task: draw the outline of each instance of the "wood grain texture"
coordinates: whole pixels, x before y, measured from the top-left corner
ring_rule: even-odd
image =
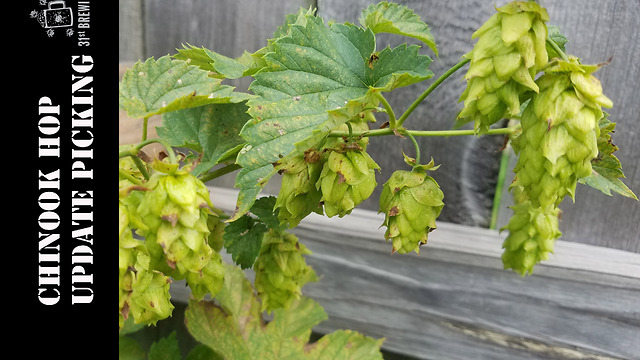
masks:
[[[308,255],[308,262],[321,277],[319,282],[306,285],[302,292],[318,301],[329,314],[329,319],[314,330],[326,333],[341,328],[357,330],[375,338],[385,337],[384,349],[422,359],[640,359],[640,255],[623,251],[563,241],[558,242],[555,255],[548,261],[537,266],[534,275],[523,278],[515,273],[503,270],[500,259],[502,236],[496,231],[440,222],[419,255],[390,255],[390,245],[383,240],[382,217],[374,212],[357,209],[349,218],[333,219],[317,216],[309,216],[293,231],[314,254]],[[213,202],[226,211],[233,211],[237,191],[221,188],[210,188]],[[182,286],[171,290],[175,300],[186,299],[188,294]]]
[[[137,61],[144,58],[144,31],[145,27],[143,21],[143,0],[119,0],[119,61]]]

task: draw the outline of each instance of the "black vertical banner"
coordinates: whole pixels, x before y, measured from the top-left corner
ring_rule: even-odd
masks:
[[[13,271],[6,267],[5,309],[12,319],[9,331],[22,346],[16,348],[18,358],[62,358],[66,359],[115,358],[118,343],[115,336],[116,242],[117,236],[115,198],[115,151],[117,147],[117,68],[118,4],[112,1],[40,0],[12,1],[5,13],[10,16],[4,24],[15,36],[5,37],[4,68],[12,80],[5,97],[5,139],[11,139],[11,145],[6,147],[4,188],[12,203],[5,208],[5,229],[12,229],[3,240],[10,245],[5,255]]]

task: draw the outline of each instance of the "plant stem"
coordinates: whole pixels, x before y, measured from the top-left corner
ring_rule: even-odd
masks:
[[[149,117],[145,117],[143,120],[142,138],[141,141],[143,142],[147,140],[148,127],[148,123]]]
[[[492,209],[492,214],[491,218],[490,229],[496,229],[501,202],[502,190],[504,185],[509,159],[509,152],[503,150],[501,156],[500,166],[494,198]]]
[[[141,185],[143,184],[141,180],[133,176],[128,172],[125,170],[121,168],[119,170],[119,175],[125,178],[131,182],[137,185]]]
[[[427,88],[411,105],[401,116],[397,121],[396,127],[400,127],[411,113],[422,103],[427,96],[445,80],[462,67],[467,64],[471,60],[465,58],[455,65],[442,75]]]
[[[548,37],[546,40],[546,41],[560,56],[565,62],[569,62],[569,61],[568,57],[565,52],[561,50],[557,43],[555,41]]]
[[[432,131],[410,130],[403,130],[402,133],[407,135],[431,137],[444,136],[461,136],[476,135],[475,130],[472,129],[468,130],[436,130]],[[360,137],[358,136],[367,137],[394,135],[393,129],[389,128],[378,129],[363,131],[354,131],[351,136]],[[482,135],[494,135],[511,134],[517,127],[508,127],[506,128],[501,128],[491,129]],[[343,131],[334,131],[329,134],[330,137],[341,137],[348,136],[350,133]]]
[[[388,102],[380,92],[375,92],[375,95],[379,100],[382,104],[386,111],[389,117],[389,128],[392,129],[397,129],[397,127],[401,124],[397,123],[395,114],[393,110]]]
[[[404,131],[403,133],[407,135],[411,140],[414,145],[416,154],[415,157],[415,162],[414,169],[420,165],[420,149],[418,144],[414,136],[408,131]]]
[[[216,170],[203,175],[198,178],[204,183],[232,172],[241,168],[241,166],[237,164],[230,164]]]

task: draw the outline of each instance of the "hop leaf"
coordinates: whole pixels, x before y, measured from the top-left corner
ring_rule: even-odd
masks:
[[[414,171],[396,170],[384,185],[380,197],[380,212],[386,213],[383,225],[387,228],[384,239],[392,241],[392,252],[407,253],[414,251],[419,252],[419,246],[427,243],[429,233],[437,227],[435,221],[444,206],[442,201],[444,196],[435,180],[423,171]]]
[[[216,295],[216,302],[202,301],[191,301],[185,312],[187,329],[193,337],[215,351],[222,358],[230,360],[276,360],[287,359],[306,360],[329,359],[336,360],[359,359],[382,360],[380,348],[384,339],[376,340],[353,331],[337,331],[324,336],[316,342],[310,343],[311,328],[327,319],[327,315],[320,305],[311,299],[303,297],[291,303],[288,309],[275,309],[269,322],[265,322],[262,317],[262,308],[260,301],[250,283],[239,268],[229,265],[225,270],[224,288]]]
[[[458,101],[464,101],[464,107],[458,117],[458,126],[470,121],[474,121],[474,128],[478,134],[486,132],[490,126],[505,116],[514,116],[520,113],[520,95],[528,90],[538,92],[538,87],[534,81],[534,75],[548,62],[548,54],[546,48],[547,28],[545,22],[549,20],[546,10],[533,2],[516,1],[499,8],[495,14],[473,34],[472,38],[478,38],[476,45],[465,57],[471,60],[469,69],[465,77],[468,85]]]

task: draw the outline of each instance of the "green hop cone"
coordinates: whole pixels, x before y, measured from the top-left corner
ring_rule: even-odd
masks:
[[[133,275],[131,284],[130,311],[136,324],[142,323],[147,324],[156,324],[158,320],[162,320],[172,315],[174,307],[170,300],[170,295],[169,291],[171,280],[169,277],[158,271],[150,269],[149,264],[149,256],[140,253],[137,258],[136,265],[132,271]]]
[[[597,139],[599,135],[598,120],[604,116],[600,106],[612,107],[611,101],[603,95],[599,81],[586,71],[593,67],[580,66],[575,60],[569,63],[559,61],[537,80],[541,91],[533,97],[521,118],[522,132],[514,141],[514,148],[518,153],[518,161],[514,169],[517,177],[513,185],[522,187],[521,196],[516,202],[530,201],[534,207],[557,207],[566,195],[574,197],[577,180],[592,174],[591,160],[598,155]]]
[[[548,61],[548,54],[546,48],[547,29],[545,22],[549,20],[546,10],[533,2],[515,1],[497,9],[496,13],[471,36],[478,39],[476,46],[464,56],[470,60],[469,70],[465,76],[468,85],[458,101],[464,101],[464,107],[458,117],[458,125],[473,121],[476,132],[480,134],[486,132],[492,124],[507,116],[514,116],[520,113],[520,95],[528,90],[538,91],[538,87],[534,81],[535,75]]]
[[[262,248],[254,266],[255,274],[255,287],[262,301],[262,310],[272,311],[279,308],[288,308],[293,301],[299,299],[302,287],[308,282],[317,281],[317,277],[314,270],[305,263],[304,255],[312,253],[304,245],[299,243],[297,238],[294,234],[277,232],[270,229],[264,236]]]
[[[280,167],[279,171],[282,175],[282,181],[280,191],[275,206],[279,209],[278,214],[279,220],[283,223],[288,223],[290,228],[297,226],[301,220],[311,213],[314,212],[321,214],[322,210],[320,203],[322,193],[317,189],[315,185],[319,178],[322,168],[321,155],[316,149],[310,149],[303,155],[297,157]]]
[[[443,200],[444,195],[435,180],[422,170],[407,171],[403,170],[396,170],[384,185],[380,197],[380,211],[386,215],[383,225],[387,228],[384,239],[392,241],[392,252],[407,253],[414,251],[419,254],[419,247],[427,242],[429,232],[436,228],[435,221],[444,206]]]
[[[509,230],[509,234],[503,244],[504,251],[502,256],[502,260],[505,268],[510,268],[524,276],[528,273],[531,274],[535,265],[541,261],[547,260],[549,252],[553,252],[554,242],[561,234],[558,228],[558,219],[559,209],[555,208],[547,208],[545,209],[533,207],[529,201],[512,207],[514,214],[507,225],[503,228]]]
[[[138,240],[134,239],[132,230],[129,223],[129,215],[127,206],[120,200],[119,207],[119,328],[123,328],[124,322],[128,316],[130,307],[130,300],[132,292],[132,285],[134,277],[132,270],[135,265],[138,252],[145,250],[142,242]]]
[[[346,150],[333,150],[329,151],[329,155],[323,166],[322,171],[316,185],[322,193],[321,201],[323,202],[325,214],[329,217],[337,216],[342,217],[350,213],[358,205],[372,194],[377,184],[375,178],[375,170],[381,169],[375,162],[364,150],[354,149]]]
[[[581,65],[575,58],[568,62],[556,60],[545,70],[545,74],[538,79],[539,93],[534,95],[521,117],[522,133],[512,142],[518,158],[514,171],[516,175],[511,187],[516,204],[513,217],[506,227],[510,233],[504,244],[503,262],[506,268],[511,268],[522,274],[531,273],[535,264],[547,258],[547,253],[552,252],[554,242],[561,234],[558,228],[559,205],[567,195],[573,198],[578,180],[592,173],[591,161],[598,155],[597,141],[599,134],[598,121],[603,117],[602,106],[611,107],[613,103],[603,93],[599,81],[591,74],[599,67]]]
[[[146,239],[146,244],[152,258],[152,267],[177,279],[184,279],[201,282],[198,278],[207,273],[206,268],[215,252],[209,245],[210,224],[209,217],[218,215],[210,200],[208,190],[204,184],[190,173],[183,170],[177,170],[172,173],[166,173],[158,172],[154,173],[145,185],[149,190],[144,193],[137,211],[137,215],[145,227],[139,230]],[[217,281],[210,279],[212,293],[219,288]],[[217,271],[209,271],[210,275]]]

